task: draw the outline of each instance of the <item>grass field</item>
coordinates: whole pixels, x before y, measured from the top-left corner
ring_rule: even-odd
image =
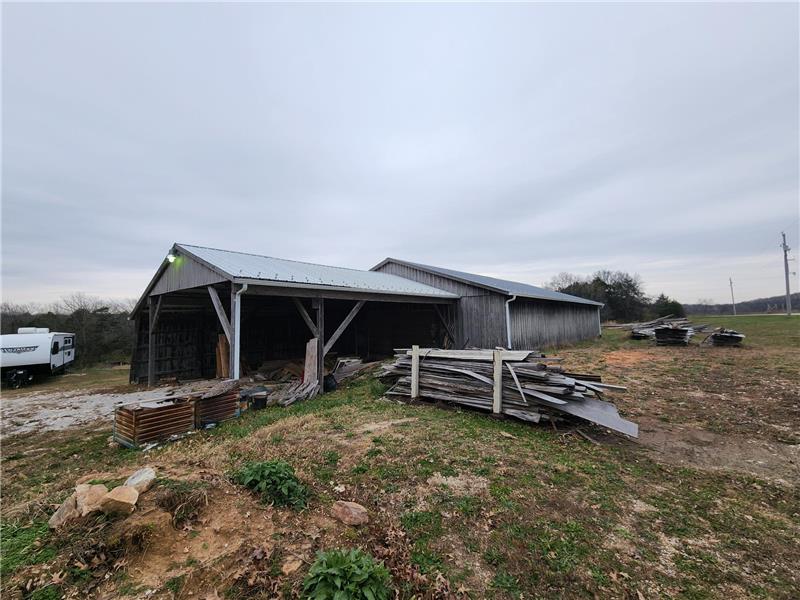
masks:
[[[250,598],[297,597],[314,551],[332,548],[360,547],[386,562],[401,597],[542,598],[797,598],[800,546],[798,449],[800,420],[797,383],[800,379],[800,320],[773,316],[698,319],[745,332],[748,337],[743,348],[657,348],[651,342],[627,340],[620,330],[606,330],[602,339],[559,350],[568,367],[602,373],[606,381],[629,386],[629,393],[612,397],[624,415],[641,423],[641,439],[633,443],[584,426],[593,444],[563,425],[555,430],[425,404],[407,405],[384,399],[382,384],[368,375],[340,390],[287,409],[266,409],[145,454],[107,445],[110,427],[8,439],[3,444],[2,572],[4,592],[33,580],[25,598],[59,598],[62,594],[162,598]],[[154,465],[167,480],[189,482],[208,490],[208,503],[193,522],[175,530],[145,493],[133,518],[111,523],[84,523],[67,534],[48,532],[45,520],[81,476],[115,482],[140,465]],[[276,458],[288,461],[312,491],[308,507],[300,511],[265,506],[227,477],[242,462]],[[340,498],[366,505],[372,518],[366,527],[347,527],[329,517],[331,503]],[[74,561],[87,553],[87,540],[115,557],[79,569]],[[111,539],[129,539],[133,520],[149,532],[147,543],[112,546]]]

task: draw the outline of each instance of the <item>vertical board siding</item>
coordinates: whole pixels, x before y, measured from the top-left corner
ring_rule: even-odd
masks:
[[[461,347],[466,345],[487,348],[505,345],[505,297],[500,294],[406,265],[388,262],[376,270],[392,274],[456,294],[461,297],[457,305],[455,333],[457,337],[456,346]]]
[[[461,296],[457,306],[457,322],[456,331],[458,348],[466,345],[487,348],[507,345],[505,302],[508,296],[406,265],[390,262],[376,269],[439,288]],[[512,347],[524,349],[536,349],[566,344],[599,336],[598,306],[544,300],[519,298],[510,304]]]
[[[174,262],[169,264],[159,279],[155,283],[150,293],[152,296],[169,292],[188,289],[226,281],[228,280],[207,267],[187,256],[178,256]]]
[[[155,374],[156,382],[162,377],[176,377],[180,380],[214,377],[216,369],[215,349],[219,326],[216,314],[209,311],[186,313],[165,313],[160,316],[155,334]],[[141,317],[137,333],[137,339],[133,354],[130,379],[134,383],[147,381],[148,359],[148,320]]]
[[[540,349],[553,346],[557,346],[598,336],[598,315],[599,307],[595,306],[538,300],[519,299],[510,303],[512,347],[522,349]]]

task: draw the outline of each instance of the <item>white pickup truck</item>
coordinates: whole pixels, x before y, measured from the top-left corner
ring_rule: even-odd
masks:
[[[50,332],[48,328],[22,327],[14,334],[0,335],[0,364],[3,382],[9,386],[15,388],[31,383],[35,376],[44,376],[63,372],[75,360],[75,337],[74,333]]]

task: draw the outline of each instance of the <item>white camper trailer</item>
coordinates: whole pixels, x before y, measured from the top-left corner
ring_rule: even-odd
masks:
[[[32,382],[35,376],[41,376],[63,372],[75,359],[75,337],[74,333],[51,332],[46,328],[24,327],[18,329],[17,334],[0,335],[0,365],[4,382],[10,386],[16,388]]]

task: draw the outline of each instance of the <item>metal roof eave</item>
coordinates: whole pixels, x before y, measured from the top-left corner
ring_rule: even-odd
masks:
[[[454,302],[459,299],[458,295],[443,291],[436,294],[425,294],[413,292],[374,290],[341,286],[295,282],[289,282],[274,280],[246,278],[232,278],[233,284],[270,288],[294,289],[301,290],[341,292],[361,296],[381,296],[385,297],[392,296],[411,299],[416,298],[422,298],[435,301],[439,300],[443,303]]]
[[[170,263],[165,256],[156,272],[150,281],[129,315],[128,320],[133,320],[136,314],[140,311],[145,300],[150,294],[150,292],[164,272]],[[211,264],[199,257],[179,243],[173,243],[167,254],[176,252],[179,248],[180,253],[190,256],[192,259],[213,271],[221,277],[232,281],[234,276]]]
[[[603,303],[558,292],[558,293],[568,297],[562,299],[533,294],[517,293],[481,282],[478,282],[449,273],[445,273],[435,269],[420,264],[389,257],[388,257],[370,269],[374,271],[391,262],[418,269],[425,272],[457,281],[469,285],[496,292],[510,297],[515,296],[519,298],[524,298],[555,302],[563,302],[603,307]],[[576,298],[572,301],[570,298]]]

